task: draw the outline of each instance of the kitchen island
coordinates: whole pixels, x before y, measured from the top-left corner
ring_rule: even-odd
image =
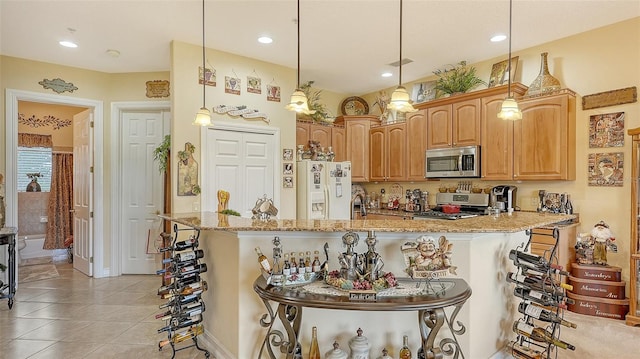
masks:
[[[253,290],[253,283],[260,273],[254,248],[259,247],[270,258],[274,237],[280,237],[283,253],[301,253],[319,251],[324,261],[323,245],[328,244],[329,270],[339,269],[338,255],[345,250],[340,237],[348,231],[354,231],[363,239],[369,234],[375,234],[377,241],[376,250],[383,258],[385,271],[392,272],[398,277],[407,277],[405,261],[400,250],[400,245],[426,234],[436,239],[444,235],[453,245],[452,265],[456,267],[456,276],[465,280],[471,288],[472,295],[456,318],[467,327],[467,332],[458,338],[466,358],[489,358],[501,350],[514,337],[511,328],[517,314],[513,287],[505,281],[506,273],[514,267],[508,258],[509,251],[527,242],[526,230],[573,220],[577,216],[523,212],[516,212],[511,215],[483,216],[453,221],[443,220],[353,220],[299,220],[277,219],[265,221],[222,215],[211,212],[160,215],[165,219],[202,231],[200,241],[209,270],[202,275],[211,288],[202,294],[207,307],[205,314],[205,337],[210,343],[210,348],[216,358],[257,358],[265,331],[258,323],[266,311],[263,303]],[[328,351],[336,339],[344,350],[358,329],[362,327],[372,346],[371,357],[378,357],[385,346],[394,357],[402,345],[402,335],[408,335],[413,351],[417,350],[420,335],[414,314],[399,312],[361,312],[315,309],[306,309],[301,329],[303,353],[308,351],[312,326],[317,326],[321,353]],[[362,254],[367,248],[362,239],[354,251]]]

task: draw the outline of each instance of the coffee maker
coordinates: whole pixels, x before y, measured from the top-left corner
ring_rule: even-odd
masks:
[[[516,197],[517,187],[508,185],[500,185],[492,188],[490,200],[490,204],[493,208],[497,208],[504,212],[508,211],[509,209],[513,209],[516,203]]]

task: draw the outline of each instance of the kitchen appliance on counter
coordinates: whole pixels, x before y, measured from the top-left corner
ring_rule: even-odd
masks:
[[[491,198],[490,203],[491,207],[500,209],[500,211],[505,212],[509,211],[509,209],[515,208],[516,203],[516,199],[517,187],[509,185],[501,185],[493,187],[491,194]]]
[[[425,178],[461,178],[480,177],[480,146],[467,146],[463,147],[458,147],[439,149],[434,149],[426,150],[425,171]]]
[[[414,214],[413,218],[418,220],[431,219],[443,219],[454,220],[474,217],[487,214],[487,209],[489,206],[489,194],[481,193],[436,193],[436,207],[430,210]]]
[[[333,162],[304,160],[297,162],[297,219],[350,219],[351,215],[352,184],[351,175],[351,162]]]

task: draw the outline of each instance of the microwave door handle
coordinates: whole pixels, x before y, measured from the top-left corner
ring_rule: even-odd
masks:
[[[458,158],[458,162],[459,172],[461,175],[463,172],[463,168],[462,164],[463,160],[463,154],[461,153]]]

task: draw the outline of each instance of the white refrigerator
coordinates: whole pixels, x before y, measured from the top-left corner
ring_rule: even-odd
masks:
[[[351,183],[351,162],[297,161],[297,219],[350,219]]]

